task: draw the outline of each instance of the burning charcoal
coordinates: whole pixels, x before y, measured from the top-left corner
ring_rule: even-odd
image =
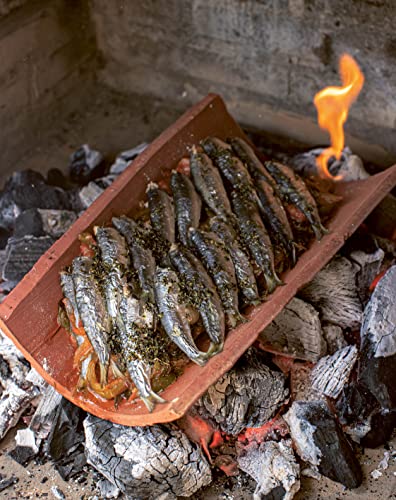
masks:
[[[194,409],[202,418],[213,422],[214,426],[231,435],[237,435],[247,427],[259,427],[271,419],[276,412],[285,401],[289,393],[286,384],[286,377],[280,372],[270,369],[265,363],[266,356],[255,349],[251,348],[237,364],[234,368],[221,377],[216,383],[212,385],[200,400],[195,404]]]
[[[55,210],[37,209],[42,222],[42,226],[44,233],[50,236],[55,239],[57,239],[64,234],[75,221],[77,217],[75,213],[71,211],[61,210]]]
[[[92,149],[86,144],[84,144],[70,156],[69,174],[72,181],[82,184],[84,184],[97,176],[99,172],[99,168],[102,162],[103,158],[100,152]]]
[[[79,195],[81,203],[84,209],[88,208],[104,191],[105,190],[100,187],[94,182],[90,182],[87,186],[85,186],[80,190]]]
[[[42,219],[39,212],[37,208],[32,208],[22,212],[17,218],[15,222],[13,237],[16,238],[21,238],[25,236],[34,236],[36,237],[45,236],[45,232],[43,228],[43,224]]]
[[[329,170],[332,175],[341,175],[343,181],[348,181],[365,179],[369,177],[369,175],[365,169],[362,161],[359,156],[352,154],[352,151],[347,147],[345,147],[339,160],[334,157],[329,160],[328,165]],[[317,175],[318,169],[316,161],[319,156],[325,150],[322,148],[316,148],[307,152],[294,156],[291,161],[292,166],[296,172],[303,176]]]
[[[126,151],[121,152],[117,157],[115,163],[111,166],[110,171],[111,175],[112,174],[118,175],[122,173],[130,163],[134,159],[145,150],[148,145],[147,143],[142,143],[134,148]]]
[[[289,425],[292,439],[298,453],[303,460],[317,467],[321,474],[333,480],[341,483],[348,488],[356,488],[361,484],[362,475],[359,463],[351,446],[336,420],[330,412],[327,405],[324,401],[295,401],[284,417]]]
[[[344,257],[336,256],[316,275],[314,279],[299,292],[299,296],[313,305],[320,313],[322,321],[337,325],[343,328],[347,328],[356,329],[360,327],[362,315],[362,309],[356,286],[356,281],[357,267]]]
[[[266,495],[278,493],[273,497],[288,500],[292,499],[296,493],[300,488],[299,474],[300,468],[296,461],[292,448],[292,440],[281,440],[280,442],[270,441],[266,441],[259,445],[254,442],[245,447],[239,452],[238,463],[240,469],[250,475],[258,483],[254,495],[254,499],[269,498],[274,498]]]
[[[312,371],[311,376],[312,386],[314,390],[326,396],[334,399],[338,397],[347,381],[356,362],[358,354],[357,348],[354,346],[348,346],[331,355],[321,358]]]
[[[15,238],[13,237],[9,239],[6,250],[6,261],[3,268],[2,277],[5,280],[16,281],[20,281],[24,276],[34,265],[37,261],[50,247],[54,241],[51,237],[47,236],[40,237],[30,236],[26,236],[19,238]]]
[[[379,274],[381,266],[385,253],[380,247],[372,253],[367,253],[362,251],[356,250],[349,255],[349,259],[360,268],[359,269],[356,275],[356,281],[358,294],[360,299],[363,304],[366,304],[370,296],[370,292],[369,288],[375,277]]]
[[[322,330],[318,312],[309,304],[298,298],[293,298],[284,308],[271,324],[263,330],[260,334],[259,340],[265,351],[266,349],[297,358],[316,362],[326,351],[326,345],[322,336]]]
[[[364,311],[361,332],[361,355],[358,370],[358,380],[375,396],[382,408],[391,410],[396,408],[396,328],[396,266],[392,266],[377,285]]]
[[[207,461],[199,447],[191,443],[183,432],[171,425],[155,425],[147,427],[127,427],[119,425],[88,415],[84,422],[86,441],[86,451],[88,462],[125,494],[135,498],[159,498],[163,495],[176,496],[190,496],[204,486],[211,482],[211,471]]]
[[[347,343],[344,337],[342,329],[338,326],[329,324],[327,325],[322,325],[323,335],[327,345],[327,351],[329,355],[333,354],[340,349],[347,346]]]
[[[81,472],[86,464],[86,460],[84,452],[84,443],[83,420],[85,416],[85,412],[68,401],[63,398],[57,408],[57,412],[53,419],[53,424],[48,437],[45,441],[45,453],[51,457],[54,462],[56,468],[65,481],[72,477]]]

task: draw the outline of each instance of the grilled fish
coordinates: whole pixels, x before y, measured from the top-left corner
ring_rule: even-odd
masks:
[[[249,202],[235,190],[231,195],[233,209],[237,219],[241,236],[245,245],[249,250],[252,258],[263,273],[267,292],[270,293],[275,289],[277,284],[283,284],[277,276],[274,269],[274,261],[273,252],[270,239],[261,218],[256,205],[251,201]]]
[[[202,202],[200,197],[196,191],[192,182],[186,175],[173,171],[171,177],[170,184],[172,191],[175,205],[175,209],[178,231],[179,238],[184,246],[188,246],[188,231],[190,227],[196,228],[199,224],[200,219]]]
[[[159,188],[157,184],[152,182],[148,184],[146,192],[148,199],[148,203],[149,207],[151,224],[155,232],[160,236],[162,240],[170,245],[175,242],[175,218],[173,202],[171,197],[166,192]]]
[[[88,338],[99,360],[100,374],[100,382],[102,386],[107,383],[107,375],[111,354],[109,346],[109,339],[112,329],[112,322],[106,308],[106,304],[98,282],[95,277],[94,272],[94,262],[92,258],[88,257],[78,257],[73,260],[72,269],[72,274],[76,297],[78,311]]]
[[[101,252],[101,258],[106,270],[104,282],[108,310],[113,320],[113,324],[117,326],[117,340],[121,347],[126,367],[137,389],[142,400],[148,409],[152,411],[156,403],[161,403],[165,401],[152,390],[151,381],[152,363],[140,354],[151,351],[155,342],[154,335],[154,322],[153,313],[147,308],[146,304],[133,297],[128,281],[127,274],[130,264],[127,244],[123,236],[119,234],[117,230],[111,227],[95,228],[96,239]]]
[[[254,151],[244,140],[238,137],[234,137],[228,141],[230,144],[237,157],[244,163],[253,179],[261,178],[265,178],[271,183],[273,183],[273,180],[264,167],[261,161],[259,160]]]
[[[210,159],[206,154],[197,152],[194,148],[190,157],[190,168],[195,187],[207,205],[214,213],[227,219],[233,217],[231,206],[229,199],[219,172]]]
[[[241,247],[238,241],[237,235],[233,228],[219,217],[215,215],[209,222],[211,231],[213,231],[224,244],[232,260],[239,289],[246,304],[259,304],[259,295],[253,269],[250,263],[249,258]]]
[[[234,156],[231,146],[217,138],[208,137],[202,142],[202,146],[205,151],[211,158],[233,190],[237,190],[240,196],[247,200],[247,202],[253,202],[257,203],[257,197],[252,180],[248,171],[240,159]]]
[[[67,313],[72,313],[74,317],[76,326],[78,327],[80,320],[77,303],[74,284],[72,276],[69,272],[63,270],[60,274],[60,282],[63,294],[63,296],[67,299],[70,309]]]
[[[188,357],[198,365],[203,366],[207,361],[208,357],[206,353],[199,351],[192,337],[190,326],[186,316],[177,274],[171,269],[158,267],[155,276],[155,291],[157,307],[160,313],[161,323],[165,331],[170,338]]]
[[[230,326],[233,327],[239,322],[244,320],[239,312],[238,305],[238,290],[234,267],[231,259],[221,241],[212,233],[207,233],[198,229],[190,228],[190,238],[207,270],[215,284]]]
[[[153,305],[155,304],[154,291],[154,287],[153,283],[156,264],[152,252],[147,246],[142,230],[135,221],[125,216],[117,218],[115,217],[111,220],[114,226],[125,238],[131,252],[133,267],[138,276],[139,281],[142,291],[142,299]]]
[[[267,161],[264,165],[266,169],[271,175],[275,181],[277,190],[283,200],[296,206],[304,215],[308,221],[315,235],[316,239],[320,240],[324,234],[328,233],[328,230],[322,225],[315,201],[302,179],[294,173],[292,169],[279,163]]]
[[[190,304],[197,309],[200,313],[204,327],[212,343],[208,351],[207,355],[213,355],[222,350],[224,342],[225,332],[225,319],[220,298],[214,285],[212,280],[199,260],[188,250],[177,245],[173,245],[170,250],[169,254],[172,265],[180,275]]]

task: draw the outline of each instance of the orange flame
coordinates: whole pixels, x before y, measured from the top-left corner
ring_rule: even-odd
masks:
[[[327,87],[315,95],[314,102],[318,112],[318,121],[321,128],[329,131],[331,142],[331,146],[323,151],[316,161],[319,169],[320,176],[340,180],[342,176],[332,176],[327,167],[328,161],[333,155],[339,160],[344,146],[344,133],[343,126],[348,116],[349,108],[356,99],[362,89],[364,81],[364,77],[358,65],[354,59],[347,54],[343,54],[340,59],[339,70],[343,86],[339,87],[332,86]]]

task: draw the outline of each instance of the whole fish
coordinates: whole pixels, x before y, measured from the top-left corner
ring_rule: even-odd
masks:
[[[177,225],[179,238],[184,246],[188,246],[188,231],[190,227],[196,228],[199,224],[200,219],[202,202],[200,197],[196,191],[192,182],[188,176],[175,171],[173,171],[171,176],[170,183],[174,200]]]
[[[94,260],[89,257],[78,257],[73,260],[72,267],[72,276],[75,289],[76,301],[79,314],[88,338],[95,352],[98,357],[100,370],[100,382],[103,387],[107,382],[108,369],[110,362],[110,353],[109,341],[112,330],[112,323],[111,318],[107,312],[105,300],[98,282],[95,277]]]
[[[65,271],[61,271],[60,276],[60,282],[63,294],[63,295],[67,300],[69,309],[68,313],[72,313],[74,316],[76,326],[78,327],[80,320],[77,303],[74,284],[72,276],[69,272]]]
[[[125,364],[129,374],[137,389],[140,397],[150,412],[152,412],[156,403],[164,403],[165,401],[152,389],[151,380],[153,365],[156,359],[160,354],[160,346],[154,331],[154,318],[152,312],[145,303],[138,300],[131,293],[127,285],[124,285],[122,299],[120,303],[118,324],[119,326],[119,336]]]
[[[125,238],[131,252],[133,267],[137,273],[142,292],[141,298],[153,305],[155,304],[154,291],[154,276],[156,264],[154,257],[151,251],[148,247],[141,228],[135,221],[125,216],[119,217],[115,217],[111,220],[114,226]]]
[[[237,157],[244,163],[253,179],[261,178],[265,178],[272,184],[274,181],[264,167],[262,163],[256,155],[253,149],[247,142],[242,139],[238,137],[233,137],[228,141]]]
[[[286,257],[290,265],[294,265],[296,261],[296,254],[293,234],[284,208],[274,191],[271,185],[263,178],[257,178],[255,184],[256,191],[259,199],[259,208],[261,216],[265,225],[268,230],[275,251],[280,248]]]
[[[155,276],[155,292],[157,305],[160,315],[161,323],[165,331],[170,338],[192,361],[201,366],[207,362],[208,358],[207,354],[198,350],[192,337],[190,326],[186,316],[177,274],[171,269],[158,267]]]
[[[263,223],[255,203],[251,201],[249,202],[235,190],[231,194],[232,206],[238,222],[240,234],[245,245],[249,250],[252,258],[263,273],[263,276],[266,283],[266,289],[269,294],[275,289],[277,285],[282,283],[275,273],[273,252],[271,242],[265,227]]]
[[[169,254],[172,265],[178,272],[181,277],[185,290],[185,292],[191,305],[197,309],[200,313],[204,327],[212,343],[206,355],[213,355],[222,350],[224,344],[225,330],[225,317],[221,301],[214,284],[212,280],[199,260],[188,250],[177,245],[173,245],[170,250]]]
[[[201,143],[204,150],[211,158],[233,190],[239,191],[241,197],[246,198],[247,202],[253,201],[254,203],[258,203],[257,196],[254,187],[252,179],[248,171],[240,159],[234,155],[231,146],[217,138],[208,137]]]
[[[224,246],[214,233],[207,233],[198,229],[190,228],[190,238],[198,253],[201,260],[216,286],[219,295],[230,326],[233,327],[239,322],[245,320],[239,312],[238,305],[238,288],[233,263]]]
[[[117,328],[116,336],[119,343],[127,370],[139,393],[140,397],[148,409],[152,411],[156,403],[165,401],[152,390],[151,383],[152,361],[148,358],[147,352],[154,356],[155,337],[154,339],[154,320],[153,315],[144,302],[140,303],[132,294],[128,281],[127,273],[130,263],[127,244],[124,237],[113,227],[100,227],[95,229],[95,234],[101,257],[106,273],[103,278],[108,310]]]
[[[304,215],[308,221],[315,235],[316,239],[320,240],[324,234],[328,233],[328,230],[322,226],[315,200],[309,191],[304,182],[294,171],[285,165],[275,162],[269,161],[264,164],[266,169],[271,175],[275,181],[277,190],[283,200],[296,206]]]
[[[171,197],[163,190],[159,188],[157,184],[150,182],[148,185],[146,192],[148,199],[148,203],[150,214],[151,225],[154,230],[161,238],[165,242],[170,245],[175,242],[175,218],[173,202]]]
[[[233,217],[231,205],[226,191],[220,174],[218,170],[213,164],[211,160],[206,154],[197,152],[197,150],[193,148],[190,158],[190,168],[195,187],[207,205],[214,213],[227,219]]]
[[[237,235],[235,231],[232,227],[219,217],[215,215],[209,222],[211,231],[213,231],[224,244],[231,258],[234,265],[235,273],[239,289],[246,304],[259,304],[259,295],[253,269],[250,263],[249,258],[239,244]]]

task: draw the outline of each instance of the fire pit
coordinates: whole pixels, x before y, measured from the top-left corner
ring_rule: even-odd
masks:
[[[0,491],[24,497],[44,492],[60,499],[91,495],[90,484],[96,484],[99,497],[110,498],[125,495],[142,498],[306,498],[347,496],[384,497],[391,495],[395,456],[392,434],[395,424],[394,360],[395,288],[395,199],[390,193],[396,182],[396,166],[385,148],[394,153],[391,125],[394,102],[388,72],[393,46],[386,29],[393,10],[377,2],[364,2],[353,13],[347,5],[329,6],[323,13],[318,3],[294,2],[274,7],[252,0],[246,3],[162,2],[140,6],[135,3],[82,2],[77,6],[36,2],[31,6],[24,1],[4,3],[0,8],[0,43],[5,40],[7,47],[29,47],[29,56],[18,59],[9,50],[0,87],[5,91],[0,113],[4,123],[2,175],[17,169],[14,160],[37,145],[42,146],[21,165],[41,171],[65,163],[72,152],[68,176],[52,168],[46,178],[34,171],[14,172],[0,194],[1,239],[0,326],[10,339],[0,336],[0,435],[10,454],[1,456]],[[56,325],[57,305],[61,296],[58,274],[79,252],[78,234],[133,210],[143,198],[148,180],[160,181],[206,135],[247,138],[261,160],[274,159],[290,166],[301,175],[317,198],[330,232],[319,242],[311,242],[294,268],[281,275],[285,284],[260,305],[243,311],[249,321],[228,332],[224,349],[203,367],[188,364],[181,375],[160,394],[168,401],[149,412],[141,402],[128,403],[125,399],[99,402],[86,391],[76,391],[77,373],[73,366],[74,349],[67,331]],[[312,97],[325,82],[334,80],[335,53],[346,50],[357,57],[366,77],[365,89],[349,122],[349,130],[364,140],[344,139],[343,124],[364,80],[356,62],[346,55],[341,62],[342,87],[328,87],[315,96],[319,124],[330,132],[331,148],[308,148],[327,141],[308,120],[291,113],[313,114]],[[210,91],[221,92],[233,117],[246,126],[241,129],[218,96],[210,94],[152,142],[119,154],[110,168],[115,153],[155,137],[185,109]],[[95,77],[118,91],[140,93],[134,100],[89,83]],[[371,22],[357,35],[352,26],[362,16]],[[80,110],[64,122],[62,107]],[[47,134],[54,121],[59,121],[56,134]],[[25,467],[36,476],[25,481]],[[71,88],[76,89],[66,98],[58,98]],[[374,52],[372,46],[383,46],[383,53]],[[325,180],[317,181],[318,165]],[[19,422],[15,445],[13,428]]]

